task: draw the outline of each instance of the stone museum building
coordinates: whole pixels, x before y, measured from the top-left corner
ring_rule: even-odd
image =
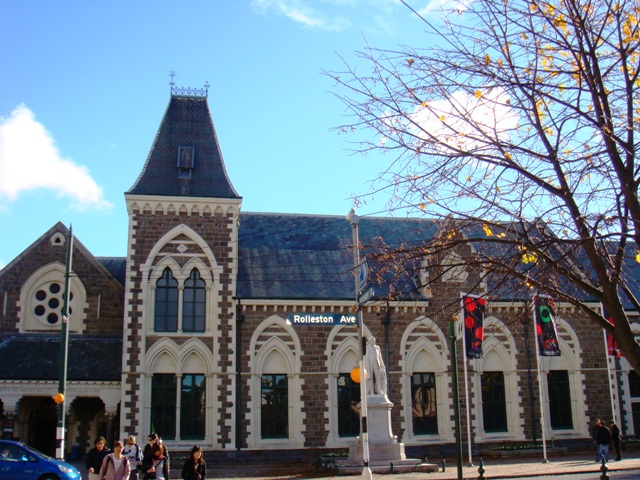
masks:
[[[441,224],[425,218],[383,218],[242,211],[242,197],[228,176],[205,92],[173,90],[146,161],[139,158],[140,174],[125,195],[129,223],[127,237],[112,240],[127,243],[127,257],[95,257],[78,238],[73,238],[66,399],[65,456],[83,456],[100,434],[112,442],[134,433],[143,445],[149,432],[157,432],[172,451],[186,451],[196,442],[208,452],[255,455],[275,450],[304,456],[309,450],[334,451],[348,448],[360,433],[360,386],[350,377],[361,356],[361,339],[354,321],[358,281],[369,296],[361,309],[364,338],[375,337],[386,365],[393,434],[413,453],[439,452],[454,445],[454,406],[449,315],[442,310],[468,293],[486,298],[481,355],[465,360],[462,340],[455,341],[463,441],[474,446],[541,440],[541,420],[548,442],[587,440],[595,418],[616,418],[626,436],[640,433],[640,379],[624,360],[608,355],[603,331],[566,303],[554,303],[559,356],[537,357],[531,305],[513,297],[497,297],[474,269],[459,266],[438,271],[438,266],[460,263],[466,251],[453,251],[408,267],[392,280],[402,285],[395,297],[388,300],[389,285],[365,284],[366,271],[354,276],[356,235],[363,257],[380,239],[387,245],[425,241],[439,234]],[[0,272],[0,413],[4,437],[19,439],[51,455],[55,454],[57,415],[53,396],[57,393],[67,246],[72,238],[65,224],[54,224]],[[640,335],[640,322],[632,328]]]

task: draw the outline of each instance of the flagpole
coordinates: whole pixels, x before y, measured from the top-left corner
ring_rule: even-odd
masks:
[[[536,336],[536,352],[537,374],[539,386],[540,410],[541,433],[543,446],[543,463],[548,463],[546,445],[546,433],[545,422],[543,394],[542,383],[542,377],[540,361],[540,353],[539,351],[540,347],[537,335],[536,312],[536,302],[534,297],[533,306],[533,315],[532,315],[534,326],[534,333]]]
[[[610,401],[612,412],[612,418],[616,421],[615,406],[615,401],[613,396],[614,388],[613,380],[611,371],[610,360],[610,355],[608,354],[607,333],[603,328],[603,336],[606,354],[606,361],[609,387]]]
[[[604,347],[605,345],[607,371],[608,375],[610,399],[612,412],[612,419],[617,423],[615,424],[621,425],[621,419],[618,418],[615,399],[614,397],[614,393],[616,389],[618,379],[617,376],[617,368],[615,374],[612,374],[611,367],[611,363],[610,359],[612,355],[609,349],[609,344],[606,329],[603,329]],[[605,313],[604,305],[601,302],[601,312],[605,320],[607,317]],[[615,352],[613,356],[615,361]]]
[[[471,437],[470,412],[469,399],[468,374],[466,352],[466,336],[464,328],[464,325],[462,325],[463,358],[464,370],[465,396],[466,418],[468,442],[468,455],[469,461],[468,466],[471,467],[473,466],[472,458]],[[464,306],[463,301],[465,294],[461,291],[461,301],[462,317],[461,322],[464,323],[465,316],[464,313]]]

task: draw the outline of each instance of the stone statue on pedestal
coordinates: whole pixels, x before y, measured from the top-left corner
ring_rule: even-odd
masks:
[[[368,395],[382,395],[387,396],[387,375],[386,370],[382,356],[380,347],[376,345],[375,337],[370,337],[367,342],[366,347],[365,361],[366,381],[366,390]]]

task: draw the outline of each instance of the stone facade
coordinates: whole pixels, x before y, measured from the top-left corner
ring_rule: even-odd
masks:
[[[172,451],[187,450],[195,441],[209,452],[345,450],[356,442],[354,433],[340,434],[339,380],[349,375],[361,356],[361,340],[355,325],[292,325],[286,315],[299,312],[353,313],[356,301],[353,283],[351,225],[344,217],[242,213],[240,198],[228,181],[205,98],[172,97],[153,147],[138,181],[125,196],[129,220],[126,259],[96,259],[77,240],[74,250],[72,289],[74,296],[70,327],[75,354],[85,359],[70,366],[67,412],[66,453],[76,445],[81,455],[100,433],[112,440],[133,434],[143,438],[156,428],[152,412],[158,408],[159,388],[154,381],[161,377],[175,382],[170,433],[159,431]],[[454,441],[454,387],[459,397],[462,441],[475,446],[541,440],[560,441],[588,440],[594,419],[616,417],[625,434],[634,434],[640,418],[632,413],[640,398],[632,396],[633,375],[627,363],[607,357],[602,331],[569,305],[555,304],[560,356],[537,359],[531,303],[493,296],[481,279],[481,272],[465,266],[449,268],[471,252],[462,250],[426,260],[432,265],[431,278],[420,278],[417,293],[390,301],[373,298],[362,307],[363,336],[376,338],[387,364],[392,434],[415,454],[450,448]],[[44,292],[45,300],[36,300],[40,287],[63,282],[67,228],[58,223],[0,272],[0,360],[23,350],[23,361],[37,366],[4,375],[0,390],[4,421],[12,430],[9,435],[31,443],[37,442],[36,429],[50,427],[57,376],[54,359],[45,362],[23,346],[29,341],[54,345],[61,325],[42,320],[56,308],[42,306],[56,294]],[[455,340],[458,386],[452,384],[451,320],[460,315],[461,293],[471,293],[487,297],[482,359],[465,360],[461,339]],[[376,237],[437,235],[438,225],[411,219],[362,219],[362,242]],[[286,432],[265,435],[265,380],[271,378],[286,379]],[[185,289],[190,278],[198,278],[204,286],[204,324],[200,330],[184,327]],[[176,286],[177,325],[169,330],[158,327],[158,292],[166,271]],[[184,403],[190,400],[183,379],[201,377],[203,403],[194,437]],[[433,379],[427,412],[419,404],[413,383],[418,373]],[[186,150],[197,157],[194,163],[176,163],[176,155]],[[416,421],[429,416],[431,432],[417,431]],[[38,415],[49,420],[36,424],[32,419]],[[50,453],[49,444],[35,444]],[[496,374],[490,386],[488,374]],[[500,398],[485,395],[496,391]]]

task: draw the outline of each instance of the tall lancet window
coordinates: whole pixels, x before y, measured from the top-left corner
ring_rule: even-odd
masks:
[[[198,270],[194,268],[191,272],[190,277],[184,282],[183,301],[183,331],[188,332],[204,332],[205,328],[205,283],[200,277]]]
[[[178,157],[177,161],[178,171],[178,176],[185,178],[191,177],[191,173],[194,167],[195,155],[195,151],[194,147],[178,146]]]
[[[173,332],[177,331],[178,321],[178,281],[174,278],[170,269],[166,268],[163,273],[162,277],[156,282],[155,303],[155,318],[154,327],[156,332]]]

